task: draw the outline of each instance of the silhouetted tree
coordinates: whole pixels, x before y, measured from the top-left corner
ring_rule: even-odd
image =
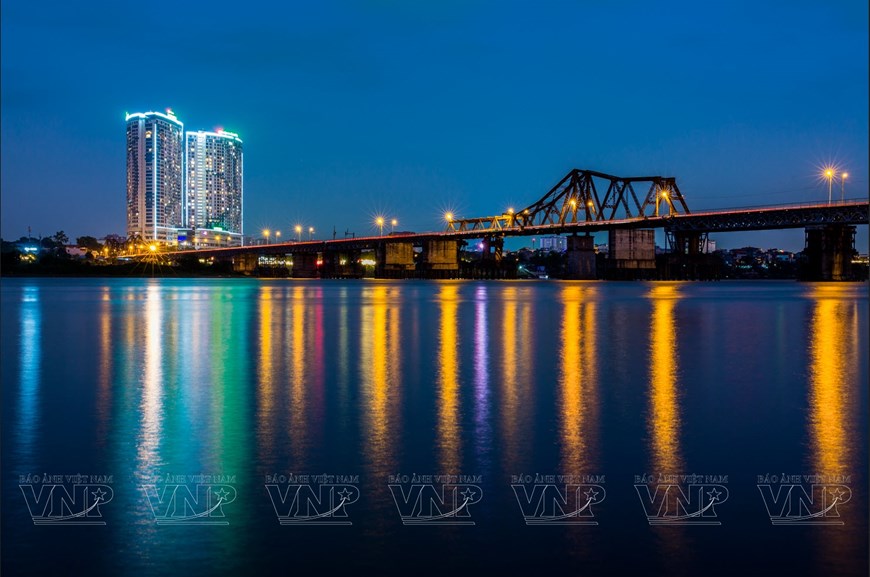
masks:
[[[91,251],[96,251],[98,252],[102,250],[102,246],[96,238],[91,236],[84,236],[80,237],[77,237],[76,242],[77,246],[89,249]]]

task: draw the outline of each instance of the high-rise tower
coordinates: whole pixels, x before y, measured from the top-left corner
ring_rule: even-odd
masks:
[[[184,132],[183,123],[178,120],[170,110],[166,113],[152,112],[128,114],[126,118],[127,128],[127,237],[138,236],[144,241],[152,240],[168,242],[176,241],[177,229],[183,225],[182,219]]]
[[[186,178],[184,208],[184,225],[194,232],[197,246],[212,245],[238,245],[242,243],[243,227],[243,144],[238,135],[230,132],[188,131],[186,137]]]

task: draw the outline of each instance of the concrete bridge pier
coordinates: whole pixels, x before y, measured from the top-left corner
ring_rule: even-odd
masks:
[[[566,237],[566,271],[565,278],[573,280],[593,280],[597,278],[595,247],[594,244],[594,237],[590,235],[580,236],[574,235]]]
[[[375,253],[375,278],[406,278],[413,277],[415,273],[414,250],[413,243],[409,242],[390,242],[386,241],[378,244]]]
[[[854,251],[856,227],[852,225],[831,224],[813,226],[805,228],[806,238],[804,254],[806,259],[800,280],[815,281],[846,281],[853,280],[852,267],[851,263]]]
[[[232,259],[233,272],[248,274],[248,275],[252,274],[257,270],[259,263],[259,255],[255,253],[245,253],[234,256]]]
[[[707,237],[705,233],[694,231],[674,231],[671,236],[671,244],[672,252],[664,259],[665,263],[664,270],[660,271],[665,278],[676,280],[691,280],[708,279],[715,276],[714,268],[704,253]]]
[[[360,278],[364,275],[362,266],[359,262],[361,253],[359,250],[343,251],[327,250],[322,255],[322,263],[319,275],[323,278]]]
[[[608,240],[607,278],[614,279],[645,279],[654,277],[656,268],[654,230],[650,229],[610,229]]]
[[[508,278],[508,272],[503,261],[503,252],[504,238],[501,236],[486,236],[481,239],[481,254],[480,259],[467,263],[460,263],[460,275],[462,278],[485,279],[495,279]]]
[[[294,278],[315,278],[318,276],[317,261],[318,253],[310,252],[300,252],[292,254],[293,264],[290,275]]]
[[[423,249],[419,269],[421,278],[442,279],[459,278],[459,261],[460,241],[452,240],[426,240],[423,244]]]

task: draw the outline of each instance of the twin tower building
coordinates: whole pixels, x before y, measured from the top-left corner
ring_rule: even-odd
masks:
[[[190,248],[243,245],[243,143],[237,134],[224,131],[184,131],[184,124],[168,109],[166,113],[155,112],[135,113],[126,115],[127,145],[127,236],[147,242]]]

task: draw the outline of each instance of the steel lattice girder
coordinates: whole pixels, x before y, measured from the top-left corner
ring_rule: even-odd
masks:
[[[765,209],[705,214],[697,214],[685,217],[676,216],[668,220],[667,229],[673,231],[724,232],[728,231],[797,228],[813,225],[836,224],[868,224],[868,211],[866,202],[861,204],[827,206],[793,207],[778,209]]]
[[[636,218],[640,219],[660,216],[663,211],[668,215],[686,214],[690,212],[674,178],[657,176],[624,178],[593,171],[574,169],[565,176],[539,200],[518,212],[509,212],[496,216],[450,220],[447,229],[452,232],[513,230],[542,225],[562,225],[580,223],[603,222]],[[649,185],[644,195],[640,198],[635,189],[636,184]],[[599,192],[599,188],[604,191],[603,198]]]

